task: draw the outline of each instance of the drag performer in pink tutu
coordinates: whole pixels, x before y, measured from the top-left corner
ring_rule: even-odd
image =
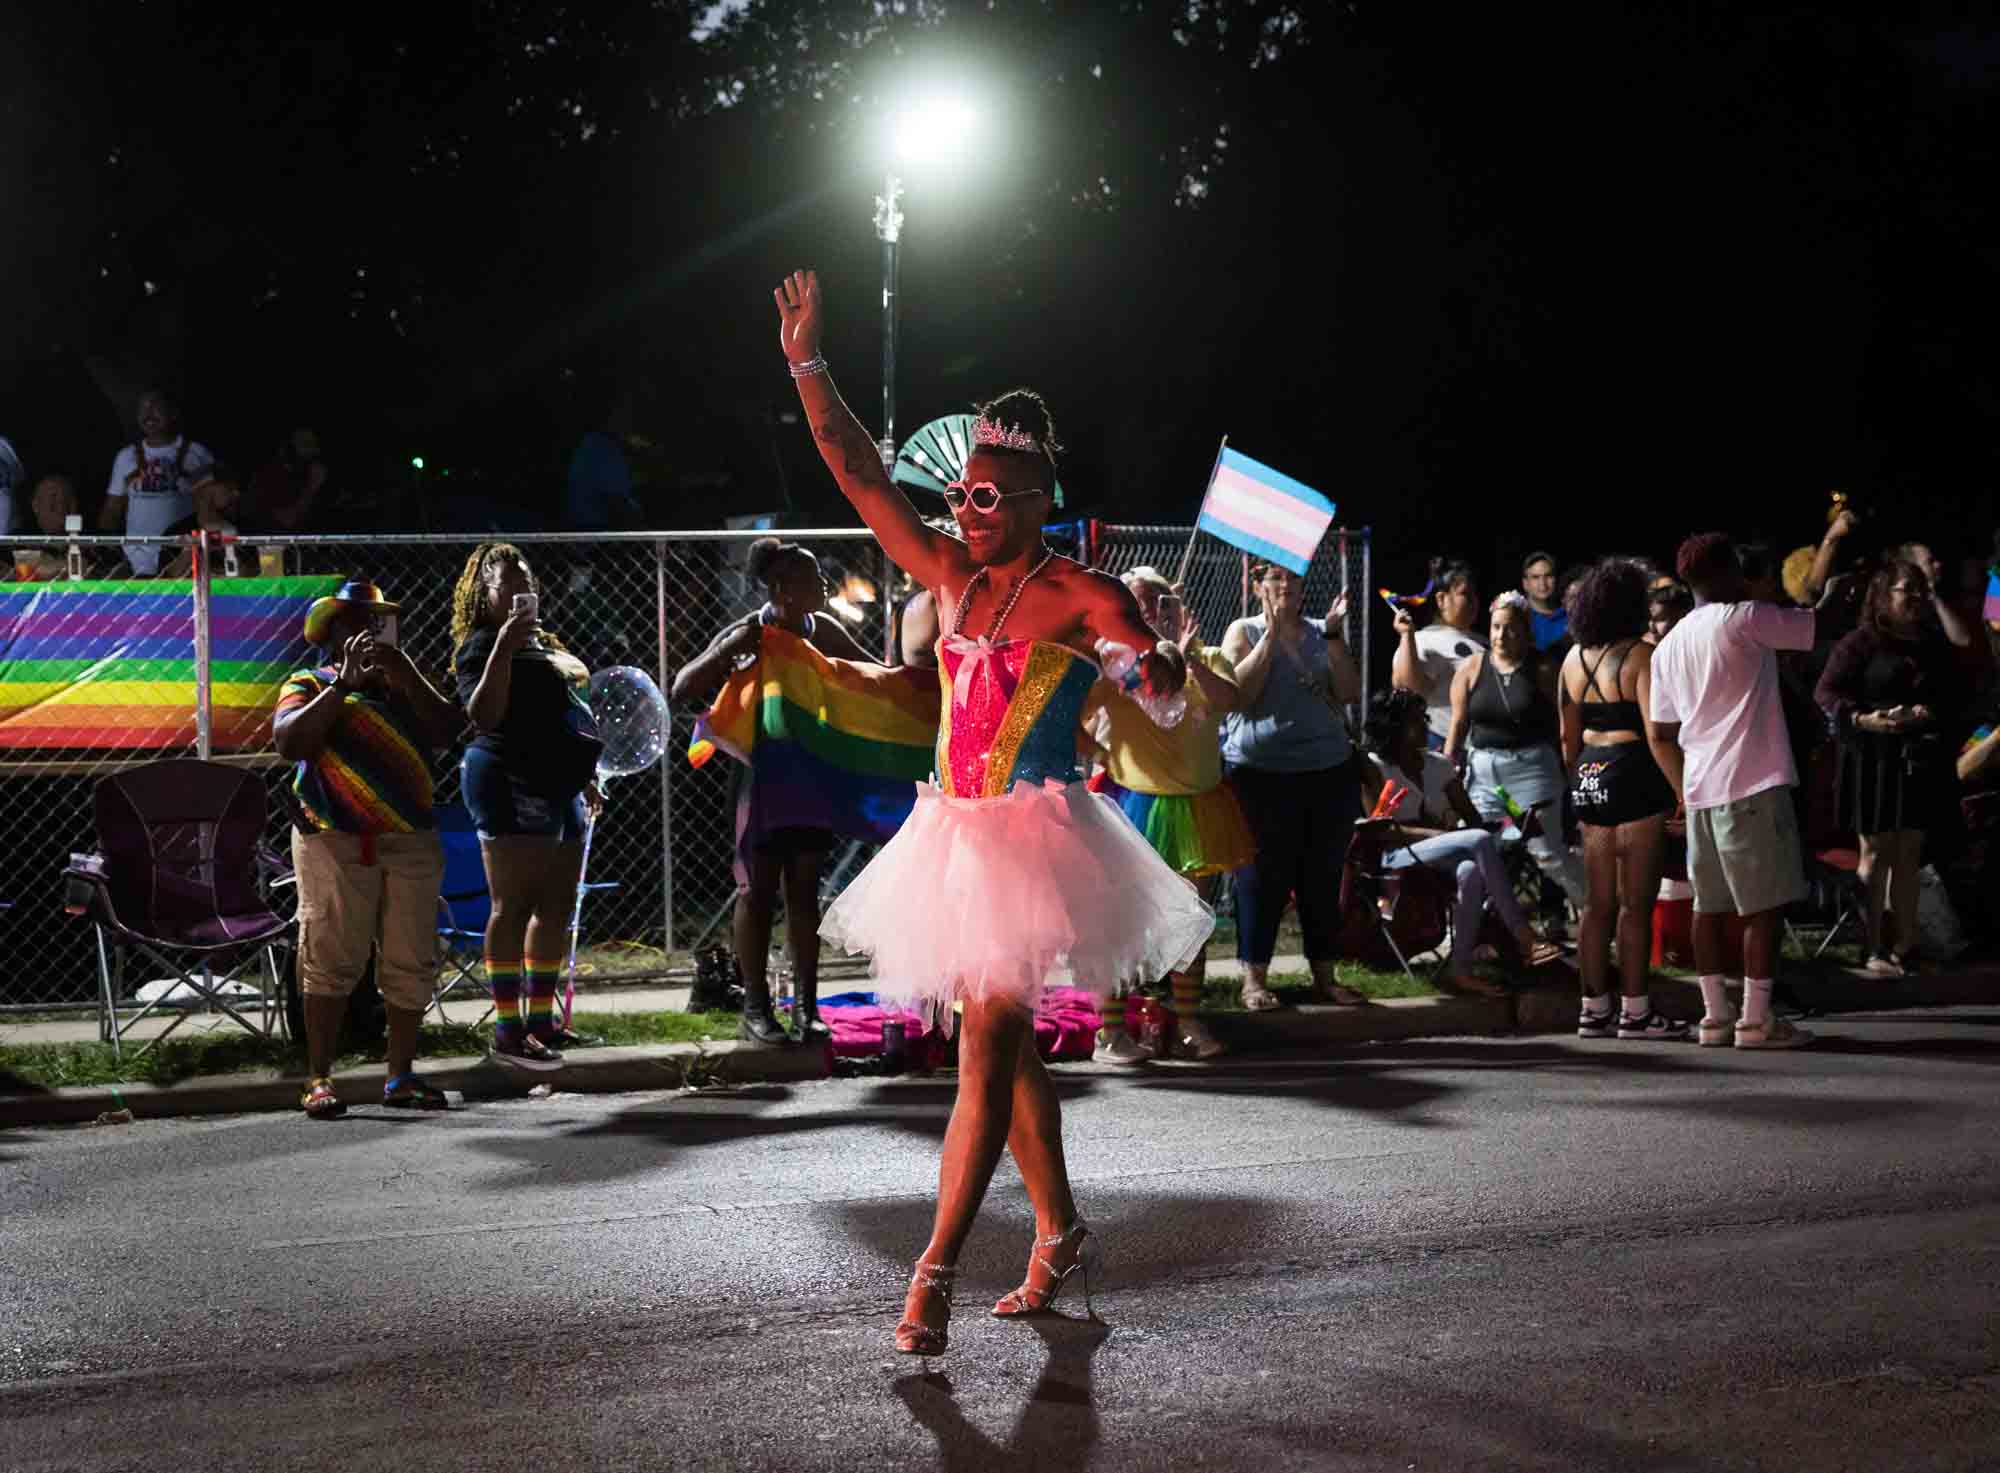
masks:
[[[825,463],[892,559],[934,594],[944,634],[938,644],[942,706],[934,782],[920,784],[912,816],[825,914],[821,934],[872,959],[880,990],[904,998],[947,1030],[960,1012],[958,1095],[945,1137],[933,1236],[916,1264],[895,1343],[906,1354],[943,1352],[957,1259],[1004,1146],[1013,1153],[1034,1207],[1037,1231],[1024,1282],[993,1306],[996,1317],[1046,1311],[1071,1275],[1095,1246],[1072,1198],[1061,1142],[1059,1102],[1032,1040],[1032,1012],[1052,968],[1066,961],[1080,984],[1108,993],[1120,977],[1152,978],[1186,964],[1208,939],[1214,916],[1109,801],[1085,789],[1075,763],[1080,712],[1105,660],[1140,651],[1131,682],[1154,702],[1170,700],[1186,681],[1181,651],[1153,636],[1122,583],[1051,552],[1041,540],[1057,450],[1040,396],[1017,390],[983,408],[962,478],[946,492],[963,540],[930,529],[886,474],[877,448],[837,394],[819,351],[823,307],[816,273],[797,272],[775,291],[784,351]]]

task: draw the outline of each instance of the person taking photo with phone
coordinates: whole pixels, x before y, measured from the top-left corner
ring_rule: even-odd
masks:
[[[582,1042],[557,1024],[553,1000],[581,871],[584,828],[603,803],[594,775],[602,746],[588,703],[589,671],[539,619],[539,587],[520,549],[505,542],[479,545],[469,557],[452,596],[454,671],[459,699],[476,733],[461,762],[461,792],[479,835],[492,903],[485,939],[485,963],[497,1017],[493,1058],[504,1065],[533,1070],[554,1070],[562,1064],[561,1045]]]

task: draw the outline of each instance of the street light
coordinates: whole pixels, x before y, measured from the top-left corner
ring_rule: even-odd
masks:
[[[939,95],[908,106],[893,119],[889,164],[883,193],[875,197],[874,226],[882,247],[883,362],[882,367],[883,416],[879,449],[885,468],[892,473],[897,447],[895,435],[895,368],[900,237],[905,218],[900,203],[904,193],[903,170],[938,165],[955,159],[970,136],[978,118],[968,103]]]

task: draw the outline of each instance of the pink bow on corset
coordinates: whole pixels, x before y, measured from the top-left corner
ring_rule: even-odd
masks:
[[[1016,677],[999,653],[1001,647],[984,638],[976,640],[954,635],[944,637],[943,646],[961,658],[953,680],[953,708],[961,711],[969,708],[975,676],[983,676],[997,688],[1002,706],[1010,701],[1017,683]]]

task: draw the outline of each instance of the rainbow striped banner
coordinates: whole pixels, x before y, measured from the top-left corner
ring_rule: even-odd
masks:
[[[195,745],[194,589],[190,580],[62,581],[0,585],[0,749],[174,749]],[[315,661],[301,634],[305,611],[313,600],[337,591],[339,576],[215,579],[211,605],[212,748],[218,752],[256,750],[266,745],[279,687],[292,670]]]
[[[791,825],[824,828],[846,837],[881,840],[893,835],[914,804],[915,782],[931,773],[940,707],[937,672],[830,659],[798,636],[777,627],[766,627],[756,664],[733,673],[697,726],[687,755],[692,766],[702,766],[719,750],[752,767],[751,812],[738,817],[752,835]]]

